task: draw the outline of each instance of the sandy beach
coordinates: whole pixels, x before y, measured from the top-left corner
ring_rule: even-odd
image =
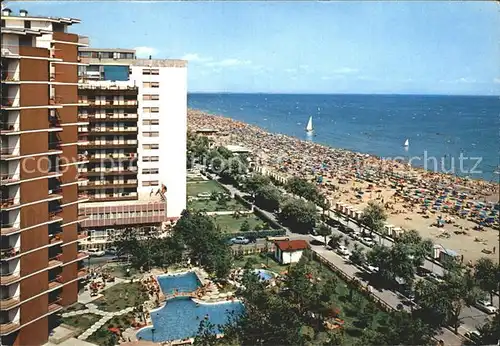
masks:
[[[329,199],[333,207],[337,201],[350,205],[355,210],[362,211],[369,201],[374,200],[384,205],[389,215],[387,223],[403,229],[415,229],[425,238],[430,238],[433,242],[464,256],[464,261],[475,261],[481,257],[488,257],[498,263],[499,239],[499,211],[495,205],[499,200],[498,185],[486,181],[463,178],[451,175],[427,171],[412,167],[405,163],[329,147],[284,135],[269,133],[260,128],[225,117],[212,115],[196,110],[188,110],[188,130],[212,129],[219,131],[212,137],[217,145],[239,145],[250,149],[256,166],[283,177],[299,176],[317,182],[320,189]]]

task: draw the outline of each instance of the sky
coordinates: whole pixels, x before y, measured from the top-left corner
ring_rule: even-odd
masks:
[[[23,7],[31,14],[80,18],[83,23],[73,26],[70,31],[90,37],[91,46],[102,48],[136,48],[139,56],[158,58],[179,58],[188,60],[188,88],[190,92],[261,92],[284,93],[375,93],[500,95],[500,4],[493,1],[434,1],[390,1],[386,2],[370,1],[327,2],[323,1],[260,2],[242,1],[202,2],[106,1],[65,1],[7,2],[7,6],[16,12]]]

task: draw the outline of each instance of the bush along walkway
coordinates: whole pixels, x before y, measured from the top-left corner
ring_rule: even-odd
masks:
[[[134,307],[129,307],[119,311],[113,312],[108,312],[99,310],[95,304],[90,303],[86,305],[87,309],[77,311],[73,311],[66,313],[62,314],[62,318],[86,314],[90,313],[102,316],[103,317],[87,330],[82,333],[82,334],[78,336],[78,339],[85,340],[91,335],[99,329],[106,323],[111,319],[116,316],[122,315],[133,311]]]

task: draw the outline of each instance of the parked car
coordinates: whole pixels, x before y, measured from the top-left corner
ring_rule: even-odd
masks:
[[[106,254],[104,250],[100,250],[93,248],[91,249],[87,249],[87,254],[91,257],[101,257],[105,255]]]
[[[240,236],[238,237],[232,238],[230,239],[230,243],[235,244],[245,245],[250,243],[250,240],[244,237]]]
[[[476,307],[481,310],[489,314],[494,314],[499,310],[493,305],[492,305],[490,301],[486,300],[480,300],[475,303],[475,305]]]
[[[367,267],[367,271],[371,273],[377,273],[379,271],[379,267],[374,266],[372,265],[368,265]]]
[[[342,245],[340,245],[337,249],[338,253],[342,255],[343,256],[350,256],[351,254],[351,253],[348,248]]]
[[[481,334],[479,331],[475,330],[464,333],[464,336],[476,343],[479,343],[481,340]]]
[[[368,237],[363,237],[362,240],[362,242],[366,245],[370,247],[374,245],[375,245],[375,243],[372,238]]]

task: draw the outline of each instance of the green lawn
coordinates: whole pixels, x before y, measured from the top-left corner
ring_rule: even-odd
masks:
[[[251,230],[253,230],[257,224],[263,225],[265,222],[253,214],[243,214],[238,218],[234,218],[233,215],[217,215],[211,216],[214,220],[220,227],[223,232],[227,233],[231,233],[240,232],[241,225],[246,221],[248,221]]]
[[[288,265],[282,265],[277,262],[273,257],[272,253],[267,254],[261,253],[263,254],[254,254],[241,257],[236,256],[233,264],[235,268],[243,268],[249,260],[252,264],[252,268],[256,269],[260,269],[265,268],[277,274],[281,273],[288,270]]]
[[[102,316],[97,315],[89,313],[88,314],[66,317],[60,319],[62,323],[78,329],[80,330],[78,334],[78,335],[82,333],[88,329],[94,324],[102,318]]]
[[[190,196],[196,196],[200,193],[206,192],[210,193],[215,192],[227,192],[216,182],[211,180],[211,181],[196,182],[190,183],[187,184],[187,195]]]
[[[188,202],[188,208],[199,211],[213,212],[216,211],[226,211],[245,210],[249,210],[245,206],[234,199],[229,200],[225,206],[220,204],[216,201],[210,200],[194,200]]]
[[[132,283],[119,283],[103,291],[103,296],[94,302],[98,307],[99,309],[112,312],[121,310],[128,307],[134,307],[144,302],[148,297],[147,293],[141,291],[141,284],[137,282]]]
[[[197,176],[188,176],[187,178],[187,182],[192,182],[207,181],[201,177]]]
[[[121,265],[110,265],[106,266],[105,271],[107,273],[115,277],[121,278],[125,279],[138,278],[142,275],[139,271],[140,270],[130,267],[132,266],[127,265],[123,265],[119,264]],[[131,269],[130,270],[130,276],[127,276],[126,271],[127,268]]]

